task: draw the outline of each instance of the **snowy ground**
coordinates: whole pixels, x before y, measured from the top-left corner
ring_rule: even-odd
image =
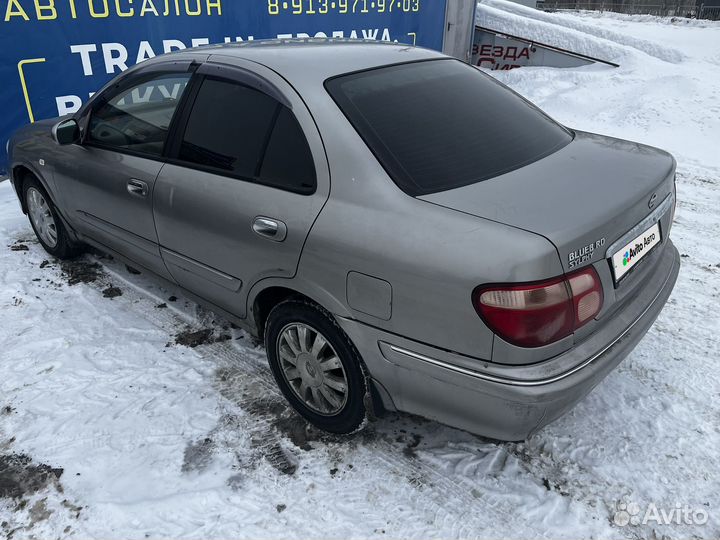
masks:
[[[720,260],[720,24],[674,24],[655,18],[538,13],[495,1],[479,10],[484,25],[616,60],[622,68],[522,69],[496,75],[569,126],[655,144],[673,152],[678,160],[678,208],[672,236],[683,256],[683,270],[666,310],[630,357],[573,411],[523,444],[499,444],[430,422],[395,414],[370,425],[364,433],[347,439],[320,435],[287,411],[266,368],[263,350],[246,336],[146,275],[133,274],[115,261],[94,255],[67,266],[47,259],[20,212],[8,181],[0,184],[0,538],[359,538],[363,537],[466,538],[596,538],[720,537],[720,379],[718,375]],[[637,523],[653,505],[667,513],[687,505],[704,524]],[[202,344],[194,348],[179,345],[189,330],[206,330]]]

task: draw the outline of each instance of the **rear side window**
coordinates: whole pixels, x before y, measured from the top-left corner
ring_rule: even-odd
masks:
[[[292,112],[286,107],[282,106],[267,147],[260,174],[260,178],[263,183],[277,187],[303,191],[314,190],[315,184],[315,169],[309,147],[299,125]]]
[[[208,78],[203,81],[190,114],[178,155],[180,160],[242,179],[301,193],[309,193],[315,190],[315,171],[309,146],[301,129],[291,110],[270,96],[251,88],[229,81]]]
[[[570,133],[528,102],[475,68],[457,60],[444,59],[385,67],[334,78],[325,83],[328,91],[398,186],[410,195],[417,196],[443,191],[482,181],[524,166],[560,149],[573,139]]]

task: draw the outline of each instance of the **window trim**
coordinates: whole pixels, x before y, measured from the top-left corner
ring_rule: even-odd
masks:
[[[180,112],[186,105],[189,93],[197,79],[196,71],[200,64],[194,61],[185,61],[181,62],[170,62],[149,66],[145,69],[139,69],[128,74],[106,88],[92,100],[86,110],[80,110],[80,118],[85,127],[82,131],[79,145],[131,156],[161,162],[166,162],[167,150],[172,139]],[[144,82],[154,79],[163,74],[174,74],[178,75],[189,74],[188,83],[175,109],[167,131],[167,135],[160,155],[107,145],[88,139],[91,118],[99,108],[105,105],[113,98],[125,91]]]
[[[317,168],[310,144],[306,133],[287,99],[279,100],[273,95],[253,85],[243,83],[246,70],[230,70],[228,66],[220,66],[219,74],[204,74],[205,69],[196,71],[197,84],[192,88],[192,93],[187,93],[187,97],[182,114],[178,116],[171,144],[166,146],[167,151],[164,162],[177,166],[279,190],[306,196],[313,196],[318,191],[318,181]],[[193,109],[203,83],[207,79],[220,81],[248,88],[264,94],[278,102],[276,110],[264,142],[260,160],[255,169],[258,176],[264,161],[265,155],[282,106],[287,107],[293,115],[305,140],[315,171],[313,189],[294,189],[290,187],[274,185],[270,183],[262,181],[259,176],[248,177],[210,166],[186,161],[179,158],[180,150],[185,132]],[[257,74],[257,80],[264,80]],[[235,75],[232,71],[240,72]]]
[[[197,71],[197,74],[214,78],[224,79],[228,82],[237,83],[262,93],[274,99],[291,110],[293,108],[291,103],[279,88],[259,74],[244,68],[216,61],[209,61],[201,66]]]

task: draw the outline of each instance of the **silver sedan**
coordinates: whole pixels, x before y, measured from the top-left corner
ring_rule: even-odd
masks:
[[[669,237],[675,205],[675,161],[667,152],[639,144],[568,129],[476,68],[433,51],[390,44],[326,40],[290,40],[227,45],[183,51],[146,61],[118,76],[72,116],[39,122],[19,130],[9,143],[11,180],[43,248],[58,258],[73,257],[89,244],[182,287],[187,294],[264,340],[271,371],[290,404],[309,421],[330,432],[347,433],[359,428],[368,415],[391,409],[410,412],[500,440],[522,440],[567,411],[607,375],[638,343],[665,304],[679,272],[679,256]]]

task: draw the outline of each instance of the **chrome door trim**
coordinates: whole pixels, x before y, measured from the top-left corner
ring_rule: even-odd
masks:
[[[243,283],[241,279],[227,274],[211,267],[189,258],[167,248],[161,247],[160,250],[162,257],[167,265],[192,274],[198,277],[220,286],[232,292],[238,292],[241,288]],[[171,275],[173,270],[170,270]]]

